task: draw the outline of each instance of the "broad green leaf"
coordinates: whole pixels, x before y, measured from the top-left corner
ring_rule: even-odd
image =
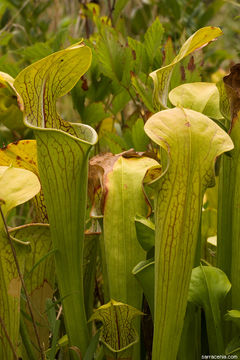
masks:
[[[174,106],[180,106],[194,110],[202,113],[212,118],[217,119],[222,119],[222,115],[219,109],[219,93],[216,85],[214,83],[194,82],[196,83],[183,84],[172,90],[169,94],[169,98],[171,102]]]
[[[183,45],[180,50],[178,54],[169,65],[167,65],[151,73],[150,76],[152,77],[154,84],[154,101],[157,109],[166,108],[167,106],[167,100],[168,90],[172,72],[175,65],[187,56],[196,50],[206,45],[222,34],[222,32],[219,28],[215,27],[208,26],[201,29],[194,33]]]
[[[154,319],[154,261],[153,259],[150,259],[142,261],[136,265],[132,271],[133,274],[137,279],[139,281],[149,305],[152,316]]]
[[[145,251],[149,251],[154,247],[155,239],[155,225],[150,221],[152,220],[137,215],[135,218],[135,224],[137,236],[137,238],[140,244]]]
[[[23,241],[28,241],[31,247],[31,251],[26,258],[25,263],[25,271],[24,271],[26,287],[31,300],[34,305],[33,312],[35,320],[38,325],[38,332],[40,337],[41,343],[44,343],[46,347],[48,346],[49,336],[49,330],[45,310],[46,298],[52,298],[54,290],[55,272],[55,266],[52,256],[46,257],[32,272],[32,270],[36,263],[49,252],[52,248],[49,225],[45,224],[28,224],[10,230],[10,233],[13,237]],[[28,320],[26,323],[31,341],[37,348],[36,337],[32,325]],[[29,312],[25,304],[23,310]],[[31,276],[27,275],[31,272]]]
[[[40,184],[38,179],[36,175],[28,170],[17,168],[4,166],[0,166],[0,195],[2,210],[5,215],[13,208],[29,200],[35,196],[40,190]]]
[[[0,166],[13,166],[17,168],[20,168],[28,170],[32,172],[39,177],[39,173],[37,163],[37,148],[35,140],[22,140],[17,142],[8,144],[8,145],[0,150]],[[35,216],[34,221],[42,223],[48,223],[48,219],[42,189],[34,198],[33,201],[35,207],[35,211],[36,215]]]
[[[101,329],[100,341],[104,344],[106,348],[107,356],[112,356],[108,359],[114,358],[132,360],[132,346],[139,340],[138,335],[132,324],[132,320],[136,317],[143,314],[142,312],[127,304],[113,300],[97,309],[93,314],[90,319],[90,321],[97,320],[101,321],[103,325]]]
[[[91,50],[81,42],[51,55],[31,65],[22,71],[15,80],[14,85],[24,104],[24,119],[26,126],[33,129],[37,142],[38,164],[40,177],[46,203],[51,231],[51,235],[55,252],[56,273],[64,311],[65,324],[69,340],[70,346],[78,346],[83,356],[87,348],[89,341],[87,323],[84,304],[83,283],[83,252],[87,181],[88,161],[89,152],[97,140],[97,134],[92,128],[86,125],[68,122],[64,120],[57,114],[56,105],[57,99],[68,93],[88,69],[91,62]]]
[[[0,315],[9,336],[16,352],[18,352],[19,342],[20,311],[20,304],[21,282],[19,277],[10,245],[3,228],[0,231],[0,305]],[[0,359],[13,359],[13,354],[1,325],[0,328]],[[14,242],[14,244],[21,272],[24,268],[24,260],[28,246]]]
[[[161,358],[175,359],[177,354],[187,304],[188,288],[196,250],[202,203],[202,198],[206,188],[214,185],[214,163],[216,156],[233,148],[233,144],[229,136],[214,122],[204,115],[192,110],[181,108],[175,108],[157,113],[150,118],[145,125],[145,130],[148,136],[162,148],[162,163],[167,166],[158,178],[150,182],[154,190],[155,216],[155,296],[154,322],[153,360]],[[176,316],[172,316],[174,312]]]
[[[218,354],[220,355],[224,353],[224,345],[221,318],[221,305],[225,297],[230,290],[231,285],[225,273],[218,268],[207,266],[201,266],[193,269],[189,289],[188,300],[201,307],[204,309],[208,335],[208,341],[211,354]]]

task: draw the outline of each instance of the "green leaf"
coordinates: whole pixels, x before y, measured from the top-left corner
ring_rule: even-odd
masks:
[[[145,251],[149,251],[154,247],[155,239],[155,225],[150,221],[152,220],[137,215],[135,218],[135,224],[137,236],[139,242],[142,247]]]
[[[13,37],[13,33],[6,31],[2,31],[0,37],[0,45],[3,46],[7,46],[9,42],[12,38]]]
[[[97,320],[101,321],[103,325],[101,329],[100,341],[105,345],[107,354],[109,354],[115,358],[117,353],[117,358],[120,359],[132,358],[131,354],[132,352],[132,346],[139,340],[138,335],[132,324],[132,320],[136,317],[143,314],[142,312],[127,304],[126,304],[112,300],[111,301],[97,309],[93,314],[90,319],[90,321]]]
[[[192,55],[185,58],[180,62],[177,63],[173,69],[169,88],[172,89],[184,83],[188,83],[201,82],[202,64],[203,60],[201,55],[202,51],[200,50],[198,51],[197,51]]]
[[[152,101],[152,94],[148,87],[142,83],[142,82],[139,78],[132,74],[131,81],[136,93],[141,99],[144,104],[150,112],[154,113],[154,107]]]
[[[124,139],[118,135],[112,132],[107,132],[107,130],[104,134],[104,136],[100,139],[100,143],[103,147],[104,149],[106,145],[107,146],[107,150],[110,150],[111,153],[116,154],[120,153],[127,149],[127,146]]]
[[[96,51],[101,67],[103,73],[118,84],[119,83],[125,87],[129,86],[130,80],[130,73],[132,62],[133,61],[132,56],[131,49],[123,44],[120,43],[116,32],[115,32],[107,26],[103,26],[101,36],[97,45],[98,45]]]
[[[20,70],[18,65],[17,63],[13,61],[12,57],[8,52],[8,54],[1,56],[0,61],[0,70],[8,74],[9,74],[14,77],[18,74]]]
[[[144,50],[146,51],[148,58],[149,66],[151,67],[152,65],[157,52],[162,44],[162,39],[164,31],[164,29],[161,23],[160,22],[159,18],[156,18],[152,24],[148,29],[144,36]]]
[[[27,61],[33,62],[41,59],[51,54],[52,53],[52,49],[45,43],[39,42],[34,43],[36,44],[26,47],[18,49],[20,50],[15,51],[22,56],[26,62]]]
[[[196,50],[206,45],[222,34],[222,31],[218,28],[209,26],[201,29],[194,33],[183,45],[180,50],[178,54],[169,65],[167,65],[151,73],[150,76],[152,77],[154,84],[154,99],[155,105],[157,109],[166,108],[167,104],[167,100],[168,90],[172,72],[175,65],[187,56]]]
[[[149,143],[149,140],[144,131],[144,123],[142,119],[143,118],[139,118],[134,124],[132,128],[132,138],[134,146],[134,149],[137,151],[146,151]]]
[[[48,319],[51,332],[53,332],[56,320],[56,313],[55,306],[53,302],[49,297],[47,300],[46,298],[46,311]]]
[[[128,37],[128,43],[131,49],[132,49],[133,59],[134,57],[134,62],[133,64],[134,68],[133,68],[136,75],[137,75],[141,72],[139,71],[147,72],[149,71],[147,54],[146,53],[144,47],[144,45],[139,41],[130,37]]]
[[[157,113],[148,119],[145,125],[145,130],[148,136],[162,148],[161,159],[164,169],[158,177],[149,181],[154,191],[155,213],[155,294],[153,356],[153,360],[161,358],[176,359],[187,303],[188,289],[198,238],[198,233],[202,204],[202,197],[206,188],[214,185],[214,163],[216,156],[233,148],[233,144],[229,136],[209,118],[195,111],[181,108],[174,108]],[[172,316],[174,312],[176,316]]]
[[[113,13],[113,17],[114,23],[116,22],[125,6],[127,5],[128,1],[129,0],[117,0],[114,6]]]
[[[98,330],[94,336],[92,338],[89,346],[83,360],[90,360],[94,359],[94,354],[97,348],[99,340],[100,334],[100,330]]]
[[[97,256],[99,245],[99,239],[100,233],[94,232],[85,232],[84,247],[84,263],[83,267],[84,273],[84,288],[85,304],[86,314],[87,320],[92,313],[94,304],[94,293],[96,274],[96,266]]]
[[[183,84],[172,90],[169,94],[169,98],[171,102],[174,106],[180,106],[194,110],[202,113],[212,118],[217,119],[222,119],[222,115],[219,109],[219,93],[217,88],[215,84],[211,83],[195,82],[196,83]]]
[[[15,80],[14,85],[24,104],[24,120],[26,125],[33,130],[37,141],[38,163],[41,182],[45,198],[51,231],[51,235],[55,252],[56,273],[60,292],[60,296],[63,300],[64,318],[70,345],[79,347],[83,357],[89,344],[88,330],[84,304],[83,283],[83,254],[86,196],[88,161],[89,152],[97,140],[97,135],[93,128],[86,125],[66,122],[56,112],[56,102],[58,98],[68,93],[88,69],[91,62],[91,50],[81,42],[51,55],[29,66],[20,73]]]
[[[192,270],[191,280],[189,289],[188,300],[203,308],[205,313],[210,353],[220,355],[224,353],[224,345],[221,320],[221,305],[225,297],[230,290],[231,285],[227,277],[224,272],[217,268],[208,266],[200,266]]]
[[[234,355],[238,357],[240,356],[240,336],[238,335],[237,335],[228,343],[225,351],[226,355]]]
[[[108,117],[109,117],[109,115],[104,108],[104,104],[100,103],[92,103],[85,107],[84,108],[82,114],[82,119],[83,123],[84,123],[91,126],[95,126],[101,122],[104,119]]]
[[[57,344],[60,328],[61,322],[60,320],[56,320],[52,336],[52,343],[50,352],[49,356],[49,360],[55,360],[56,353],[57,349]]]
[[[132,271],[132,273],[137,279],[139,281],[142,288],[145,296],[147,300],[153,319],[154,317],[154,261],[153,259],[150,259],[142,261],[136,265]]]
[[[112,113],[115,115],[119,112],[123,110],[126,105],[130,100],[130,96],[128,92],[127,91],[123,91],[116,95],[112,102],[111,107]]]
[[[180,347],[179,345],[177,360],[186,360],[201,359],[201,355],[205,352],[202,344],[201,331],[201,324],[201,310],[192,303],[188,302],[184,320],[184,324],[183,329],[181,336]]]

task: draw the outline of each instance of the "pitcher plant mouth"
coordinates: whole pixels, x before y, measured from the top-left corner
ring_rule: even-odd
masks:
[[[26,126],[34,130],[41,131],[45,132],[44,131],[61,133],[73,139],[74,140],[79,141],[87,145],[93,146],[97,143],[98,139],[98,136],[96,131],[90,126],[85,124],[77,123],[66,122],[72,129],[76,134],[74,135],[60,128],[61,129],[48,128],[44,128],[32,125],[27,122],[26,118],[25,116],[24,124],[25,122]]]
[[[61,132],[75,139],[92,146],[97,142],[97,134],[94,129],[87,125],[76,123],[72,123],[62,119],[57,112],[56,105],[57,100],[68,93],[76,84],[83,74],[87,71],[90,66],[92,57],[90,48],[86,47],[82,41],[68,48],[50,55],[34,63],[20,72],[13,84],[19,99],[20,106],[24,113],[24,122],[26,126],[34,130],[39,130],[44,131],[49,130]],[[66,63],[68,67],[66,70]]]

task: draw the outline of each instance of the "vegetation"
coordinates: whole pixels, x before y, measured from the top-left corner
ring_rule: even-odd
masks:
[[[1,3],[0,60],[0,264],[0,358],[4,360],[102,359],[145,360],[149,359],[196,360],[205,355],[223,355],[237,359],[240,354],[240,287],[239,278],[240,240],[239,183],[240,65],[235,63],[238,49],[222,39],[234,32],[234,43],[239,36],[233,15],[239,5],[231,1],[231,10],[227,15],[229,23],[225,36],[216,23],[225,18],[226,2],[218,0],[187,2],[183,0],[137,2],[124,0],[91,2],[26,1],[8,0]]]

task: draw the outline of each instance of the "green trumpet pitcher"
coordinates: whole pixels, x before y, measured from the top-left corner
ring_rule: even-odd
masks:
[[[82,124],[66,122],[58,114],[56,108],[57,99],[68,93],[90,66],[91,60],[91,50],[81,42],[66,49],[55,53],[31,65],[22,71],[14,81],[14,85],[23,102],[25,125],[33,130],[37,141],[37,152],[39,172],[47,209],[51,231],[51,235],[55,252],[56,273],[64,312],[64,319],[70,345],[79,348],[83,357],[89,344],[89,337],[84,303],[83,284],[83,251],[85,214],[87,191],[88,159],[90,150],[97,140],[97,134],[91,127]]]
[[[161,160],[164,168],[162,174],[150,183],[154,190],[155,216],[155,288],[154,319],[153,360],[165,359],[176,360],[186,310],[189,284],[195,256],[203,197],[206,188],[214,185],[214,161],[218,155],[233,148],[233,144],[229,136],[215,123],[206,116],[195,111],[182,108],[174,108],[154,114],[145,125],[145,130],[148,136],[161,147]]]

